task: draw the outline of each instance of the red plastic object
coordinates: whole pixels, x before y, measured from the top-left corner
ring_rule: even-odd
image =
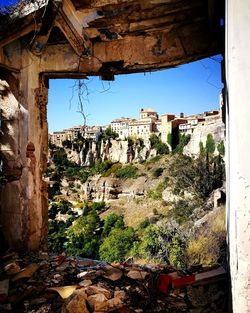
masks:
[[[185,287],[187,285],[191,284],[195,282],[195,275],[187,275],[189,276],[184,276],[180,278],[174,279],[172,282],[173,289],[174,288],[178,288]]]
[[[160,274],[158,278],[156,286],[159,291],[166,294],[168,293],[170,285],[172,281],[172,277],[167,274]]]

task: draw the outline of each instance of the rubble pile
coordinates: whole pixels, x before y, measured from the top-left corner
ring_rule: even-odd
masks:
[[[228,279],[225,270],[221,267],[205,270],[200,267],[194,268],[187,274],[165,265],[153,266],[144,266],[128,263],[111,264],[78,257],[68,257],[64,254],[57,256],[50,256],[44,252],[37,255],[19,255],[15,253],[7,253],[0,257],[0,312],[52,313],[95,313],[116,312],[120,313],[161,312],[176,312],[206,313],[227,312],[228,300]]]

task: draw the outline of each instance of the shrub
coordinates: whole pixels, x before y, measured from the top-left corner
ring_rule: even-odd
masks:
[[[145,230],[140,244],[137,244],[137,257],[150,260],[154,259],[159,262],[166,262],[171,264],[180,268],[186,268],[186,263],[185,246],[186,238],[180,233],[178,224],[174,223],[167,223],[163,222],[160,226],[152,225],[148,226]]]
[[[194,264],[213,265],[217,263],[224,264],[226,261],[226,233],[225,208],[221,208],[219,211],[208,220],[202,232],[200,231],[194,238],[189,241],[187,248],[187,259],[190,266]]]
[[[138,228],[139,230],[143,230],[147,228],[150,224],[150,222],[148,218],[145,219],[140,223]]]
[[[149,139],[151,144],[151,147],[155,149],[156,149],[157,154],[163,155],[161,154],[167,154],[169,153],[169,149],[167,145],[168,144],[162,143],[162,142],[158,136],[154,134],[152,134]]]
[[[190,200],[187,200],[181,199],[176,202],[175,202],[173,207],[172,208],[169,212],[168,215],[173,218],[180,224],[181,224],[189,220],[190,215],[191,215],[196,207],[194,203],[190,202]]]
[[[156,144],[155,147],[157,154],[163,155],[164,154],[168,154],[169,152],[169,146],[168,148],[167,144],[160,142]]]
[[[96,212],[101,212],[106,210],[106,205],[104,201],[100,202],[93,202],[91,206],[93,210],[98,211]]]
[[[73,223],[69,228],[67,232],[69,240],[66,249],[67,254],[72,255],[83,256],[81,257],[97,258],[99,257],[98,250],[99,250],[100,240],[99,236],[97,232],[100,226],[100,219],[96,211],[92,210],[87,215],[83,215],[76,219]]]
[[[153,170],[152,174],[154,178],[156,178],[162,175],[163,171],[163,168],[155,168],[157,169]]]
[[[165,188],[166,188],[167,184],[166,180],[165,180],[161,182],[160,182],[155,189],[149,190],[147,195],[149,196],[147,197],[154,199],[152,200],[157,200],[162,199],[162,193]]]
[[[51,221],[49,222],[48,239],[48,248],[50,252],[59,253],[61,253],[65,250],[65,246],[67,242],[66,232],[67,224],[62,221]]]
[[[73,205],[69,202],[65,200],[61,200],[58,204],[58,211],[62,214],[66,214],[68,210],[70,210],[72,206]]]
[[[116,261],[119,262],[123,261],[128,254],[132,247],[135,240],[136,240],[136,236],[134,231],[132,227],[128,227],[124,229],[120,228],[113,228],[110,232],[109,234],[104,240],[100,247],[99,253],[101,259],[110,262]]]
[[[111,127],[108,127],[99,138],[99,140],[103,140],[105,141],[111,139],[115,139],[119,137],[119,134],[113,131],[112,131]]]
[[[217,145],[217,149],[220,155],[223,156],[225,155],[225,149],[224,142],[222,141]]]
[[[206,152],[209,154],[213,154],[215,150],[215,142],[213,138],[212,134],[208,134],[207,136],[206,145]]]
[[[174,153],[178,153],[182,154],[183,152],[184,147],[188,144],[191,138],[191,135],[189,134],[185,135],[187,134],[179,134],[179,142],[174,151]]]
[[[162,158],[160,157],[162,156],[158,155],[154,157],[153,157],[146,162],[147,166],[149,164],[153,164],[157,162]]]
[[[138,171],[137,167],[136,167],[132,165],[129,165],[122,167],[116,171],[115,176],[115,177],[124,179],[129,178],[136,178],[137,176],[137,171]]]
[[[111,175],[116,173],[122,166],[122,164],[120,163],[116,163],[112,165],[107,171],[102,174],[102,177],[107,177]]]
[[[104,237],[108,236],[112,229],[115,228],[119,228],[123,229],[125,226],[124,219],[123,215],[118,215],[114,213],[111,213],[105,218],[103,228],[102,236]]]

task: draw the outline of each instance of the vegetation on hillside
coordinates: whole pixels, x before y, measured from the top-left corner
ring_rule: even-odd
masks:
[[[57,253],[65,251],[67,254],[104,260],[109,262],[116,261],[123,261],[128,257],[147,262],[165,262],[180,268],[185,268],[193,264],[199,263],[208,265],[225,261],[225,234],[223,206],[206,220],[205,227],[193,227],[197,212],[205,205],[214,190],[223,186],[225,179],[225,174],[223,157],[224,153],[224,146],[223,141],[216,147],[213,136],[209,133],[205,147],[200,143],[200,154],[196,159],[183,155],[183,148],[188,142],[190,138],[186,135],[181,137],[177,146],[171,155],[161,156],[160,150],[167,148],[156,137],[151,136],[151,143],[158,151],[158,155],[150,160],[138,165],[131,164],[125,165],[108,161],[98,161],[94,166],[84,168],[68,160],[64,148],[53,147],[52,159],[53,163],[48,169],[48,175],[53,183],[49,191],[50,202],[49,219],[49,235],[48,239],[50,251]],[[106,177],[111,176],[121,180],[134,179],[143,175],[155,181],[154,186],[147,192],[142,201],[152,203],[153,217],[142,216],[138,227],[127,226],[123,215],[110,212],[108,206],[103,202],[80,202],[76,205],[71,201],[66,201],[60,192],[62,178],[66,178],[79,193],[74,181],[77,179],[84,182],[96,174]],[[153,206],[154,201],[169,208],[161,213]],[[171,199],[166,203],[163,196],[165,189],[172,194]],[[134,201],[129,205],[136,205]],[[216,148],[219,153],[215,155]],[[170,153],[166,149],[164,153]],[[103,212],[107,213],[102,217]]]

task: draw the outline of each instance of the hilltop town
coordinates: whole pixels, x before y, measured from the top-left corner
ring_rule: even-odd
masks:
[[[126,117],[122,117],[112,120],[109,125],[95,126],[74,126],[68,129],[64,129],[63,131],[56,131],[50,134],[49,135],[50,142],[58,146],[62,146],[62,143],[66,140],[72,141],[80,135],[86,139],[90,139],[97,142],[101,134],[109,127],[113,132],[117,134],[117,139],[122,140],[126,140],[130,138],[135,139],[143,139],[144,141],[148,141],[151,135],[155,135],[159,137],[162,142],[166,144],[171,148],[171,140],[180,134],[191,135],[195,133],[198,128],[201,133],[206,129],[210,129],[211,125],[215,125],[222,124],[222,115],[221,110],[214,110],[192,115],[186,116],[182,112],[177,116],[171,113],[167,113],[160,116],[158,114],[153,108],[142,108],[139,112],[139,118],[137,119]]]

